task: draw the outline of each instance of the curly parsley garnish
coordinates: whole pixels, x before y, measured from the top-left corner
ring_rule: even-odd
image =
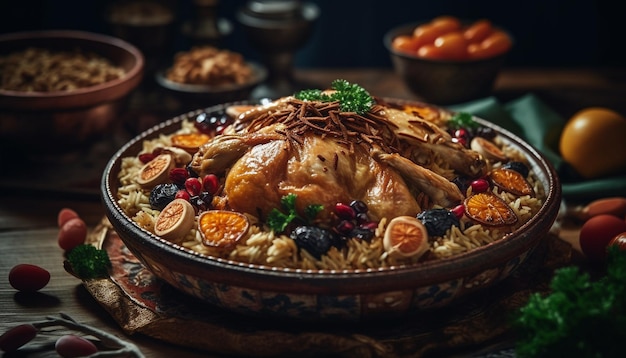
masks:
[[[311,89],[303,90],[295,94],[295,98],[306,101],[313,101],[332,102],[336,101],[340,102],[340,107],[343,112],[354,112],[361,115],[369,111],[374,104],[374,100],[370,94],[362,87],[356,84],[349,83],[348,81],[341,79],[333,80],[331,87],[335,92],[328,94],[322,92],[324,91],[317,89]]]
[[[623,343],[626,339],[626,274],[626,253],[611,245],[608,249],[608,259],[606,275],[597,280],[592,280],[589,274],[580,271],[578,267],[566,267],[556,270],[551,283],[552,292],[544,296],[537,293],[531,295],[527,304],[520,309],[514,320],[514,326],[518,329],[519,336],[515,351],[519,357],[623,357]]]
[[[281,202],[282,208],[286,213],[275,208],[268,214],[267,224],[270,228],[272,230],[279,233],[284,231],[291,222],[297,219],[306,222],[313,220],[318,213],[323,209],[323,205],[308,205],[305,209],[305,218],[300,217],[296,211],[296,201],[297,195],[292,193],[282,197]]]
[[[109,270],[111,267],[111,263],[108,255],[106,251],[87,244],[81,244],[72,249],[67,256],[67,262],[75,275],[82,279],[86,279],[105,278],[109,276]]]

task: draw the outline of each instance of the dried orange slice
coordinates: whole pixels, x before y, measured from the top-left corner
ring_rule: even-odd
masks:
[[[492,183],[503,190],[519,196],[522,195],[534,195],[534,190],[523,175],[515,170],[503,168],[498,168],[493,170],[489,173],[489,177]]]
[[[390,221],[386,229],[383,240],[384,247],[391,257],[404,258],[417,256],[418,257],[424,254],[429,249],[428,236],[427,230],[420,220],[414,217],[408,216],[399,216]]]
[[[172,201],[160,212],[155,222],[155,234],[169,241],[176,242],[176,243],[182,240],[186,234],[190,231],[194,224],[195,214],[195,208],[186,200],[178,198]]]
[[[201,146],[210,140],[210,136],[206,134],[200,133],[186,133],[184,134],[176,134],[171,137],[171,141],[173,146],[183,149],[188,152],[193,154],[198,151],[199,147]]]
[[[156,157],[144,165],[138,172],[137,183],[144,188],[149,188],[161,183],[163,183],[167,181],[169,177],[169,171],[175,166],[175,162],[170,154],[161,154]]]
[[[479,193],[466,198],[464,203],[465,209],[465,214],[471,219],[480,223],[491,226],[495,226],[512,225],[516,223],[518,219],[515,213],[504,200],[490,192],[483,193]]]
[[[222,210],[210,210],[202,213],[198,219],[198,227],[203,239],[203,243],[208,246],[217,247],[230,247],[236,244],[245,234],[249,228],[249,219],[244,215],[237,212]]]

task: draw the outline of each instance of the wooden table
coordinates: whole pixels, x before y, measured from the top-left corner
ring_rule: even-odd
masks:
[[[79,280],[65,272],[62,265],[64,252],[57,245],[57,212],[64,207],[74,208],[92,228],[103,216],[98,191],[99,175],[110,155],[120,143],[106,144],[87,161],[84,154],[71,154],[60,158],[56,166],[53,159],[48,159],[47,165],[51,167],[28,180],[10,180],[12,172],[17,174],[24,170],[18,163],[3,163],[3,180],[0,185],[0,334],[17,324],[37,321],[48,315],[68,314],[78,321],[114,334],[137,345],[146,357],[206,357],[207,353],[170,345],[148,337],[138,336],[127,337],[112,318],[96,302],[82,286]],[[560,69],[510,69],[504,71],[498,79],[494,94],[504,100],[531,92],[536,94],[561,114],[566,116],[585,106],[597,105],[610,106],[626,114],[626,70]],[[408,92],[397,76],[389,69],[330,69],[326,70],[301,70],[296,73],[298,80],[314,84],[320,89],[338,77],[361,84],[373,94],[401,98],[417,98]],[[51,271],[51,282],[35,296],[17,293],[8,283],[8,272],[18,263],[32,263]],[[165,115],[135,103],[133,115],[148,113],[151,119],[157,121],[166,119]],[[562,228],[561,238],[576,245],[578,233],[576,226]],[[44,352],[30,347],[28,356],[45,356]],[[81,183],[78,189],[61,185],[73,180]]]

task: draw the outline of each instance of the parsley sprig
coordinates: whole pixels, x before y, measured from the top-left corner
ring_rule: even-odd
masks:
[[[514,320],[514,325],[519,333],[516,354],[521,357],[623,357],[623,343],[626,339],[626,253],[611,245],[609,249],[606,275],[598,280],[592,280],[589,274],[581,271],[576,267],[565,267],[556,271],[551,282],[551,293],[544,296],[537,293],[531,295],[527,304],[521,308]]]
[[[474,120],[472,114],[465,112],[459,112],[454,114],[454,115],[449,121],[448,126],[453,129],[458,129],[462,128],[469,129],[474,129],[478,127],[479,123]]]
[[[296,210],[296,203],[297,195],[292,193],[281,197],[281,204],[282,208],[285,212],[275,208],[268,214],[267,224],[270,228],[272,230],[279,233],[284,231],[290,223],[297,219],[304,222],[308,222],[314,219],[317,214],[323,209],[323,205],[316,205],[312,204],[305,207],[305,218],[300,217]]]
[[[295,94],[295,98],[306,101],[315,101],[330,102],[339,101],[341,110],[345,112],[354,112],[361,115],[369,111],[372,107],[374,103],[374,100],[370,94],[362,87],[356,84],[349,83],[348,81],[341,79],[337,79],[332,82],[331,88],[336,91],[330,94],[329,95],[318,89],[311,89],[303,90]]]

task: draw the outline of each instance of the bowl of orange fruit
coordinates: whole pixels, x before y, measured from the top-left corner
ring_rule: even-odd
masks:
[[[490,94],[498,74],[505,63],[507,55],[514,45],[513,38],[509,33],[486,18],[471,21],[463,20],[453,16],[443,15],[427,21],[401,25],[390,30],[384,35],[383,42],[390,55],[394,69],[411,91],[422,99],[440,105],[455,104],[484,97]]]

